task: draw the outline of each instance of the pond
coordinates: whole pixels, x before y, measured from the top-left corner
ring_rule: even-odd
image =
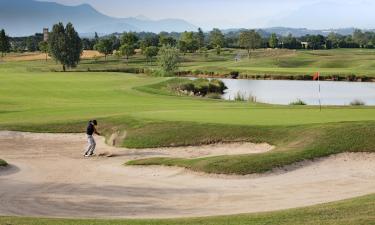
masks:
[[[355,100],[361,101],[367,105],[375,105],[375,83],[357,82],[346,82],[320,81],[320,95],[319,92],[319,81],[297,81],[275,80],[247,80],[221,79],[228,88],[223,96],[223,99],[230,100],[234,100],[237,95],[241,95],[246,100],[252,97],[255,97],[257,102],[287,105],[299,99],[309,105],[319,105],[319,97],[320,97],[322,105],[338,105],[336,106],[348,105]]]

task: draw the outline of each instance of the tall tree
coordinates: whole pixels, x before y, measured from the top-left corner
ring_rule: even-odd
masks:
[[[3,57],[5,53],[9,52],[11,47],[10,43],[9,38],[6,34],[4,29],[3,28],[0,32],[0,47],[1,57]]]
[[[159,46],[159,36],[151,33],[148,33],[143,39],[141,42],[141,48],[143,52],[147,47],[152,46]]]
[[[121,48],[121,43],[120,39],[116,36],[115,35],[111,35],[110,38],[112,42],[112,49],[115,50],[119,50],[120,46]]]
[[[172,75],[178,68],[180,60],[179,56],[179,52],[177,48],[176,47],[168,46],[162,46],[159,51],[158,56],[158,63],[163,74],[164,75]]]
[[[121,44],[120,50],[119,50],[121,54],[122,55],[126,57],[128,63],[129,60],[129,57],[133,56],[134,54],[135,56],[135,50],[134,45],[130,44],[123,44],[122,46]]]
[[[153,58],[157,56],[159,51],[159,48],[155,46],[150,46],[146,48],[144,52],[144,56],[145,55],[147,60],[152,64],[152,62]]]
[[[95,39],[93,39],[83,38],[82,41],[82,45],[84,50],[93,50],[95,43],[96,45]]]
[[[262,41],[262,39],[260,35],[254,30],[247,30],[241,32],[239,38],[239,46],[246,49],[248,53],[248,57],[250,58],[251,49],[252,50],[254,50],[261,47]]]
[[[61,63],[64,71],[66,71],[66,67],[73,68],[77,66],[80,60],[80,57],[82,53],[82,43],[80,38],[78,34],[71,23],[68,23],[64,29],[63,23],[59,23],[54,25],[51,33],[49,37],[49,47],[51,56],[57,61]]]
[[[159,34],[159,43],[161,46],[166,45],[172,46],[176,46],[177,42],[176,39],[170,36],[168,36],[165,34]]]
[[[99,41],[99,36],[97,32],[95,32],[94,39],[94,45],[98,43]]]
[[[44,53],[46,58],[45,59],[47,62],[48,58],[49,46],[47,41],[43,41],[39,43],[39,50]]]
[[[338,34],[337,34],[333,32],[331,32],[327,37],[327,42],[328,40],[331,44],[332,48],[339,48],[340,39]]]
[[[277,48],[278,46],[278,39],[276,34],[274,33],[272,33],[269,40],[269,44],[270,48]]]
[[[367,42],[365,32],[364,34],[361,30],[357,29],[353,32],[353,41],[358,44],[361,48],[364,48]]]
[[[121,45],[127,44],[128,45],[136,45],[139,39],[136,33],[132,32],[126,32],[122,35],[121,40]]]
[[[105,58],[105,60],[107,60],[107,56],[113,53],[114,49],[113,48],[113,43],[111,39],[107,38],[103,39],[100,39],[98,43],[94,46],[94,49],[103,54],[104,54]]]
[[[186,46],[186,50],[192,53],[193,53],[199,49],[199,43],[195,36],[193,32],[186,32],[186,31],[182,33],[180,38],[180,42],[183,42]]]
[[[203,30],[200,28],[198,28],[197,38],[198,44],[199,49],[203,49],[201,48],[205,47],[205,36]]]
[[[218,55],[220,54],[220,50],[223,46],[224,48],[224,36],[220,29],[214,28],[210,33],[209,37],[210,41],[210,44],[212,47],[217,49],[217,53]]]

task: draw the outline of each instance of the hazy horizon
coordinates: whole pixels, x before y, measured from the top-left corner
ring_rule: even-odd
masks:
[[[123,18],[128,17],[136,17],[141,15],[154,20],[172,18],[183,19],[195,25],[207,30],[216,27],[224,29],[234,28],[286,27],[316,29],[323,29],[355,27],[365,29],[370,29],[375,27],[375,16],[372,11],[375,7],[375,2],[368,0],[361,0],[357,1],[349,0],[286,0],[282,1],[272,0],[264,0],[260,2],[252,0],[191,0],[183,2],[178,2],[171,0],[140,0],[136,1],[128,0],[106,0],[105,2],[101,0],[38,0],[60,3],[66,5],[77,5],[87,3],[103,14],[113,17]]]

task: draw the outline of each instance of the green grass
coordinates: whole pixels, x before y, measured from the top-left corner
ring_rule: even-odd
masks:
[[[72,72],[64,73],[42,72],[30,72],[34,68],[28,63],[5,64],[0,70],[0,79],[3,85],[0,86],[0,130],[16,130],[40,132],[84,132],[87,121],[93,118],[99,119],[100,129],[108,136],[116,130],[127,130],[127,138],[118,145],[135,148],[147,148],[165,146],[195,145],[220,142],[240,141],[267,142],[276,145],[277,149],[270,153],[253,156],[228,156],[195,160],[175,159],[155,159],[140,161],[139,164],[155,164],[178,165],[207,172],[228,173],[238,173],[242,174],[266,171],[275,167],[289,164],[298,161],[346,151],[369,151],[375,149],[374,143],[368,137],[372,137],[375,117],[375,107],[325,107],[320,113],[319,108],[312,106],[279,106],[241,102],[230,102],[221,100],[165,95],[166,90],[159,89],[167,79],[120,73],[86,73]],[[292,144],[309,138],[315,140],[313,145],[308,142],[298,145]],[[348,142],[339,142],[346,144],[333,145],[336,141],[347,137]],[[370,146],[363,148],[362,141]]]
[[[0,69],[0,130],[14,130],[40,132],[84,132],[87,121],[93,118],[99,119],[99,129],[108,136],[115,131],[127,130],[127,138],[119,145],[136,148],[167,146],[194,145],[232,141],[267,142],[278,147],[273,152],[258,155],[224,156],[192,160],[180,159],[148,159],[137,163],[152,164],[177,165],[208,172],[245,174],[262,172],[301,160],[321,157],[346,151],[357,152],[373,152],[375,148],[375,107],[324,107],[322,111],[313,106],[281,106],[188,97],[178,97],[161,88],[167,79],[122,73],[98,72],[77,72],[57,73],[49,71],[60,67],[51,62],[35,61],[2,63]],[[0,217],[0,224],[174,224],[370,224],[374,219],[374,194],[362,198],[301,209],[289,210],[271,213],[253,214],[224,217],[166,220],[77,220]],[[187,55],[181,69],[211,69],[218,68],[218,71],[234,70],[259,72],[290,73],[294,74],[331,66],[336,66],[325,71],[349,73],[355,72],[373,75],[375,52],[371,50],[333,50],[331,51],[313,51],[281,52],[274,55],[264,51],[256,52],[250,62],[241,62],[234,64],[231,59],[233,52],[227,52],[222,56],[210,56],[208,60],[198,56]],[[113,66],[124,68],[129,66],[113,61],[103,63],[84,61],[77,70],[87,70],[87,64],[90,68],[107,69]],[[140,58],[130,66],[137,67],[142,63]],[[346,66],[343,58],[351,60],[350,65]],[[340,58],[341,62],[335,62],[335,58]]]
[[[278,126],[268,127],[236,127],[216,126],[208,125],[204,127],[194,126],[194,133],[189,133],[182,131],[180,135],[187,138],[182,139],[186,142],[190,141],[190,138],[196,142],[223,142],[232,140],[256,142],[265,142],[273,144],[277,146],[275,150],[267,153],[246,155],[228,156],[222,156],[193,159],[171,158],[158,158],[142,159],[128,162],[127,165],[155,165],[178,166],[187,168],[196,171],[200,171],[208,173],[229,174],[241,174],[241,175],[266,172],[271,170],[305,160],[310,160],[335,154],[346,152],[375,152],[375,122],[358,122],[356,123],[338,123],[314,125],[307,125],[287,127]],[[178,130],[171,128],[171,132],[163,131],[159,131],[153,135],[144,134],[137,138],[151,139],[157,137],[162,140],[161,134],[166,136]],[[216,140],[204,133],[212,135],[215,131],[220,130],[220,134],[215,135]],[[184,144],[184,142],[178,143],[179,144]]]
[[[233,49],[225,49],[221,56],[217,56],[214,51],[210,51],[207,58],[202,54],[196,53],[183,56],[180,71],[189,71],[193,73],[211,73],[219,75],[227,75],[233,71],[238,71],[242,77],[261,75],[259,76],[270,75],[291,76],[312,74],[318,71],[324,76],[331,76],[336,75],[344,77],[351,75],[375,77],[375,49],[344,49],[322,50],[298,50],[272,49],[260,49],[252,52],[250,60],[247,58],[247,54],[245,50]],[[145,69],[149,72],[158,68],[156,63],[149,65],[143,55],[138,54],[131,58],[128,64],[122,59],[119,60],[112,56],[106,61],[103,59],[97,59],[83,60],[75,71],[81,71],[85,72],[90,71],[126,71],[130,72],[136,69]],[[51,60],[47,63],[43,61],[38,61],[26,62],[29,66],[20,68],[20,70],[26,70],[30,72],[41,71],[50,71],[52,70],[61,71],[61,67]],[[9,62],[7,63],[12,69],[20,64],[16,62]],[[243,55],[242,59],[237,62],[233,59],[238,55]]]
[[[0,167],[4,167],[8,165],[7,162],[1,159],[0,160]]]
[[[67,225],[116,225],[120,224],[125,225],[162,225],[225,225],[313,225],[371,225],[375,224],[375,209],[374,205],[375,199],[375,194],[362,197],[333,203],[324,204],[310,207],[286,210],[273,212],[235,215],[231,216],[224,216],[200,218],[172,219],[144,220],[111,220],[77,219],[58,219],[36,218],[6,217],[0,217],[0,224],[3,225],[52,225],[58,225],[62,224]]]

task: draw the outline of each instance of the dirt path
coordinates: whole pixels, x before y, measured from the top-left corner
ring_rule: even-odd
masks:
[[[303,167],[284,173],[277,173],[261,176],[244,177],[238,176],[215,176],[193,173],[180,168],[152,167],[124,167],[123,163],[132,159],[157,156],[188,157],[200,157],[206,155],[253,153],[265,152],[271,149],[270,145],[236,144],[166,149],[138,150],[115,149],[104,144],[103,139],[98,139],[98,154],[110,154],[114,157],[98,157],[87,159],[82,158],[82,150],[86,142],[84,135],[68,134],[37,134],[10,132],[0,132],[0,157],[12,164],[10,168],[0,170],[0,215],[64,217],[129,218],[153,218],[218,215],[267,211],[311,205],[373,193],[375,189],[375,154],[342,154],[307,164]]]

